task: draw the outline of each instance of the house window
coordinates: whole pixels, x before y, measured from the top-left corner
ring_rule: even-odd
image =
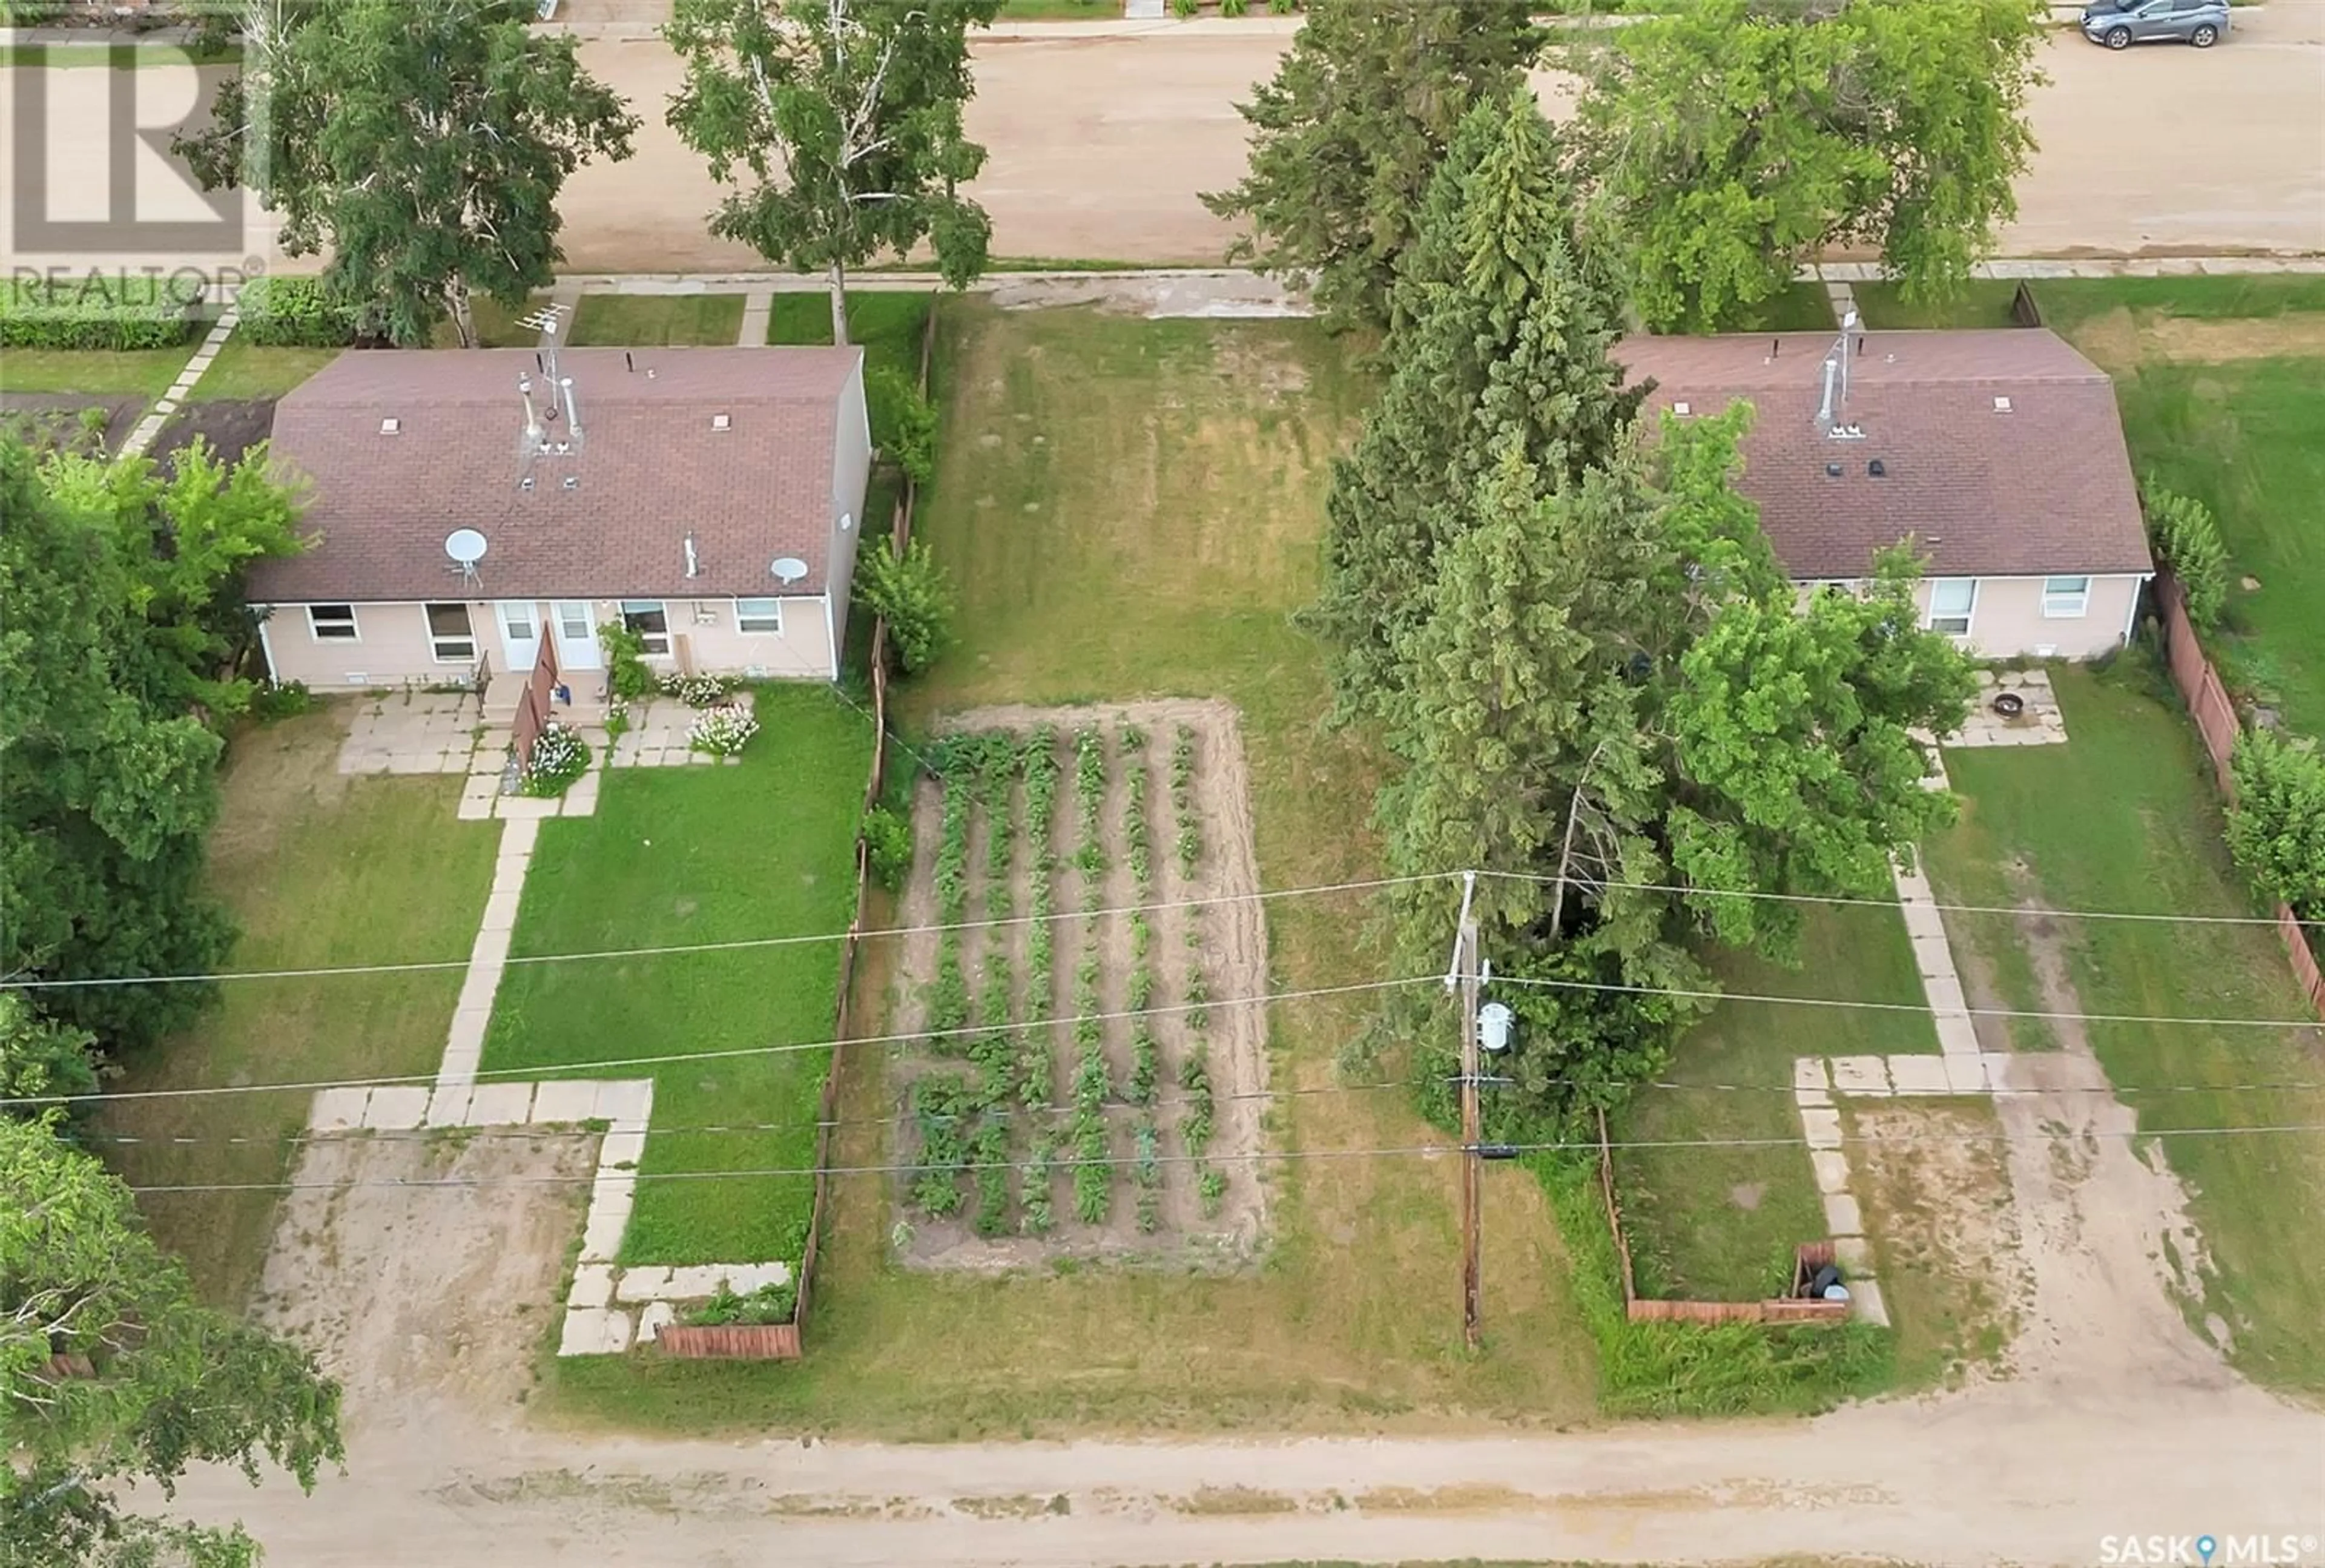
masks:
[[[735,603],[737,631],[743,633],[781,636],[783,632],[782,605],[780,599],[772,598],[737,598]]]
[[[474,663],[477,657],[477,647],[467,604],[459,602],[428,603],[424,607],[434,659],[441,663]]]
[[[668,656],[671,652],[671,639],[665,607],[662,601],[621,601],[622,621],[626,629],[641,637],[644,654],[649,656]]]
[[[1976,599],[1977,580],[1973,579],[1932,579],[1926,625],[1928,628],[1951,636],[1965,637],[1968,636]]]
[[[351,604],[314,604],[307,607],[311,636],[315,640],[359,641],[359,636],[354,608]]]
[[[588,604],[579,602],[563,601],[554,605],[559,638],[566,644],[585,647],[592,642],[593,635]]]
[[[2080,618],[2087,614],[2089,603],[2091,579],[2086,576],[2049,577],[2044,580],[2041,614],[2046,618]]]

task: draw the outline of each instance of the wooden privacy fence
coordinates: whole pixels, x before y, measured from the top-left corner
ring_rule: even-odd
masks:
[[[801,1330],[807,1316],[829,1203],[829,1146],[837,1114],[841,1046],[835,1044],[819,1106],[811,1218],[796,1283],[796,1304],[792,1322],[778,1325],[692,1328],[674,1326],[662,1330],[656,1341],[671,1354],[685,1358],[798,1359],[803,1354]],[[855,914],[842,942],[831,1038],[838,1043],[850,1038],[850,1002],[864,926],[864,906],[869,881],[869,846],[860,828],[855,845],[856,875]],[[886,718],[888,680],[885,672],[885,620],[875,620],[869,645],[875,745],[862,803],[866,814],[878,802],[884,790],[889,742]],[[909,542],[918,487],[907,475],[892,516],[891,548],[901,552]],[[927,394],[937,314],[932,295],[920,348],[918,382],[922,396]]]
[[[1848,1303],[1792,1297],[1750,1302],[1708,1302],[1638,1296],[1632,1257],[1620,1218],[1612,1169],[1611,1148],[1604,1110],[1596,1112],[1600,1184],[1616,1249],[1627,1320],[1633,1322],[1661,1322],[1714,1323],[1743,1322],[1781,1324],[1820,1324],[1845,1322],[1850,1310]],[[1795,1249],[1794,1288],[1835,1260],[1835,1250],[1829,1241],[1803,1244]]]
[[[2236,791],[2229,760],[2241,727],[2234,706],[2209,660],[2206,657],[2186,610],[2184,592],[2168,571],[2158,572],[2154,583],[2171,673],[2198,728],[2214,767],[2215,780],[2224,800],[2233,803]],[[2314,1010],[2325,1017],[2325,978],[2302,923],[2290,906],[2280,902],[2274,911],[2277,930],[2296,979]]]
[[[513,721],[513,743],[520,769],[531,765],[533,748],[551,713],[551,693],[558,684],[560,672],[556,656],[554,637],[545,635],[541,637],[535,664],[520,696]]]

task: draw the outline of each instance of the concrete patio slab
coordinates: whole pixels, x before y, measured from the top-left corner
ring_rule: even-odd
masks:
[[[1982,1058],[1975,1053],[1948,1055],[1944,1058],[1950,1083],[1954,1093],[1965,1095],[1982,1095],[1990,1091]]]
[[[1978,1044],[1973,1022],[1969,1017],[1957,1014],[1941,1013],[1934,1019],[1941,1052],[1947,1059],[1950,1060],[1962,1056],[1978,1054]]]
[[[1825,1091],[1829,1086],[1825,1059],[1819,1057],[1802,1057],[1795,1059],[1793,1068],[1793,1086],[1796,1091]]]
[[[1820,1194],[1829,1195],[1847,1192],[1850,1178],[1849,1165],[1845,1155],[1839,1150],[1813,1150],[1811,1156]]]
[[[627,1303],[640,1303],[667,1298],[671,1294],[670,1285],[672,1271],[669,1266],[649,1266],[623,1270],[616,1285],[616,1298]]]
[[[488,895],[479,929],[485,931],[508,932],[513,930],[522,895],[522,886],[505,890],[496,890]]]
[[[1851,1295],[1852,1312],[1858,1321],[1884,1328],[1890,1326],[1890,1320],[1879,1285],[1876,1280],[1868,1277],[1848,1282]]]
[[[1839,1112],[1831,1109],[1803,1108],[1801,1113],[1806,1142],[1812,1151],[1836,1149],[1841,1146],[1841,1127]]]
[[[1853,1288],[1857,1277],[1872,1273],[1874,1263],[1869,1239],[1862,1237],[1838,1238],[1833,1242],[1836,1262],[1840,1266]]]
[[[1879,1056],[1851,1056],[1832,1058],[1829,1064],[1836,1093],[1848,1096],[1887,1097],[1892,1091],[1886,1060]]]
[[[1857,1200],[1846,1192],[1822,1194],[1822,1202],[1829,1233],[1836,1238],[1863,1235],[1863,1227],[1861,1214]]]
[[[567,1304],[570,1308],[603,1308],[611,1302],[615,1285],[615,1271],[611,1265],[590,1264],[578,1266]]]
[[[513,932],[505,927],[496,929],[487,927],[479,931],[473,945],[470,961],[474,968],[498,970],[505,962],[511,943]]]
[[[414,1085],[380,1086],[370,1090],[362,1125],[373,1130],[410,1130],[421,1127],[426,1116],[432,1091],[429,1088]]]
[[[577,1124],[594,1118],[597,1082],[590,1080],[550,1080],[540,1082],[536,1088],[531,1117],[534,1123]]]
[[[641,1131],[607,1132],[602,1140],[599,1155],[599,1168],[635,1167],[642,1160],[645,1143],[645,1134]]]
[[[642,1345],[653,1343],[658,1340],[661,1330],[672,1324],[676,1319],[675,1308],[669,1303],[658,1301],[646,1304],[638,1315],[635,1341]]]
[[[641,1127],[651,1118],[653,1084],[651,1079],[597,1081],[594,1115],[613,1124],[617,1130]]]
[[[490,1126],[522,1126],[530,1122],[535,1085],[528,1081],[498,1081],[473,1085],[465,1125],[475,1127]]]
[[[1944,1058],[1926,1055],[1895,1055],[1888,1060],[1895,1092],[1900,1095],[1943,1095],[1950,1092],[1950,1081]]]
[[[431,1128],[456,1127],[465,1124],[471,1093],[471,1087],[463,1081],[441,1084],[431,1095],[425,1124]]]
[[[364,1088],[338,1088],[316,1092],[311,1102],[308,1126],[311,1131],[327,1133],[348,1130],[362,1126],[371,1090]]]

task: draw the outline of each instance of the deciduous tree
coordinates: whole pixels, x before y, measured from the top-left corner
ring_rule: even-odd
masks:
[[[2265,897],[2285,903],[2305,918],[2325,918],[2325,756],[2314,740],[2290,739],[2269,730],[2240,734],[2230,759],[2237,797],[2228,812],[2228,838],[2236,862]]]
[[[1328,324],[1386,326],[1397,261],[1413,237],[1415,215],[1458,126],[1475,102],[1505,98],[1540,51],[1543,37],[1519,0],[1316,0],[1275,74],[1239,111],[1253,129],[1249,172],[1236,188],[1202,198],[1215,214],[1249,225],[1229,255],[1307,285]]]
[[[947,283],[962,288],[985,269],[991,227],[984,209],[960,191],[983,166],[986,150],[963,134],[963,107],[975,90],[966,49],[968,29],[991,22],[1001,0],[677,0],[663,35],[686,61],[686,80],[670,106],[669,121],[687,144],[706,157],[715,181],[736,186],[711,218],[712,233],[748,244],[773,263],[829,277],[833,342],[848,343],[844,301],[848,272],[883,254],[906,255],[925,239]]]
[[[482,293],[514,309],[553,280],[561,223],[555,204],[568,177],[590,158],[626,159],[638,122],[619,97],[580,68],[576,40],[532,26],[533,0],[335,0],[327,5],[244,0],[245,69],[221,92],[210,127],[179,147],[207,184],[244,184],[283,218],[283,244],[293,255],[329,251],[329,275],[347,298],[369,302],[396,342],[421,343],[449,316],[464,348],[478,343],[471,301]]]
[[[1874,246],[1910,301],[1956,292],[2016,209],[2012,186],[2035,146],[2024,113],[2042,33],[2042,9],[2028,0],[1849,0],[1839,5],[1779,0],[1705,0],[1616,29],[1600,50],[1583,109],[1597,182],[1628,235],[1635,305],[1651,325],[1703,329],[1732,325],[1789,284],[1798,265],[1824,246]]]

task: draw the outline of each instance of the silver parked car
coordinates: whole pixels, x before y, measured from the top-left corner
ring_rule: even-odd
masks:
[[[2199,48],[2209,48],[2229,31],[2228,0],[2099,0],[2084,10],[2080,27],[2086,38],[2118,51],[2136,42],[2164,41],[2184,42]]]

